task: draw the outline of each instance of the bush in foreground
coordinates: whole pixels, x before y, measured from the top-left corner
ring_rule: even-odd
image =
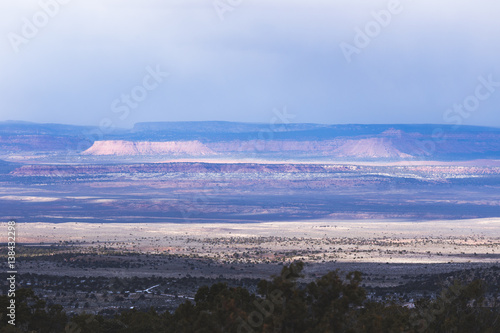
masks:
[[[250,333],[263,332],[309,333],[326,332],[447,332],[500,332],[500,314],[498,305],[484,306],[484,287],[480,279],[466,285],[456,282],[434,299],[425,298],[417,301],[413,309],[390,301],[367,301],[366,292],[361,286],[361,272],[351,272],[344,277],[337,271],[331,272],[304,286],[299,286],[298,281],[302,276],[303,263],[297,262],[283,268],[280,276],[274,276],[270,281],[262,280],[258,286],[258,295],[252,294],[243,287],[232,288],[222,283],[202,287],[197,291],[194,302],[187,301],[178,307],[174,313],[159,313],[152,308],[146,312],[130,310],[110,318],[85,314],[69,318],[60,305],[48,306],[30,290],[17,290],[16,295],[16,327],[8,324],[5,310],[9,300],[6,295],[0,296],[1,316],[0,332],[31,332],[50,333],[54,332],[77,333],[115,333],[196,332],[201,333],[234,332]]]

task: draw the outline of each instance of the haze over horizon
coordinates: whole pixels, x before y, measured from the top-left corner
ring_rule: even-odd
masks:
[[[98,126],[103,122],[111,121],[115,127],[128,128],[139,122],[166,121],[201,121],[210,120],[269,123],[278,112],[288,112],[288,122],[330,124],[428,124],[471,125],[500,127],[498,108],[500,104],[499,41],[498,2],[486,1],[481,5],[465,2],[439,1],[321,1],[303,2],[285,0],[242,2],[209,1],[201,2],[192,0],[158,1],[80,1],[42,0],[18,2],[7,1],[0,4],[0,121],[10,120]]]
[[[464,125],[455,127],[453,124],[449,124],[413,123],[415,124],[407,123],[397,123],[375,124],[353,123],[338,124],[332,123],[324,123],[298,122],[290,121],[289,124],[302,125],[313,125],[329,127],[330,126],[371,126],[369,125],[378,126],[394,126],[395,128],[401,126],[434,126],[438,129],[448,128],[449,132],[455,132],[457,129],[465,127],[470,128],[485,128],[500,129],[500,126],[484,125]],[[147,123],[155,124],[170,123],[174,124],[179,123],[218,123],[258,125],[270,126],[270,123],[261,122],[257,121],[253,122],[220,120],[205,120],[199,121],[195,120],[181,121],[174,121],[165,120],[161,121],[140,121],[133,123],[128,126],[118,127],[113,127],[113,129],[109,130],[109,133],[113,133],[117,130],[131,130],[139,124],[149,124]],[[5,120],[0,120],[0,124],[13,123],[20,124],[24,123],[28,124],[45,125],[81,126],[95,127],[99,128],[99,124],[87,124],[89,125],[81,124],[74,124],[55,122],[40,122],[12,119],[7,119]],[[276,122],[276,125],[280,127],[280,131],[284,130],[283,123]]]

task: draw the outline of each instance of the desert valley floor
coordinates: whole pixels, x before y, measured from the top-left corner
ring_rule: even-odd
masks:
[[[363,272],[363,285],[374,298],[383,299],[388,297],[405,303],[420,297],[437,293],[448,283],[457,278],[463,281],[481,278],[493,286],[497,283],[500,257],[500,218],[485,218],[468,220],[413,221],[395,220],[364,220],[334,221],[328,220],[252,223],[147,223],[143,224],[95,223],[17,223],[20,286],[33,288],[36,293],[62,305],[71,313],[84,312],[110,314],[132,307],[143,309],[153,306],[159,309],[172,310],[186,300],[193,300],[198,287],[216,282],[224,282],[234,286],[242,286],[254,291],[259,280],[278,274],[282,266],[298,260],[305,262],[304,283],[335,269],[345,273],[356,270]]]
[[[18,224],[18,241],[24,244],[42,245],[49,246],[62,244],[82,249],[98,247],[120,251],[137,251],[154,254],[169,254],[245,263],[254,263],[301,260],[312,262],[336,261],[343,262],[438,263],[498,262],[500,258],[500,218],[495,218],[466,220],[450,220],[417,222],[397,220],[311,221],[222,224],[173,223],[141,224],[67,223],[52,224],[40,223]]]

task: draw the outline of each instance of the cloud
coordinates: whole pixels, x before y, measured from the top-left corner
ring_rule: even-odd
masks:
[[[444,110],[468,95],[475,86],[478,76],[493,73],[500,80],[498,64],[500,42],[498,34],[500,24],[496,17],[500,3],[487,0],[480,5],[464,1],[400,1],[402,10],[348,63],[339,46],[342,42],[353,44],[357,28],[363,30],[374,18],[373,13],[388,9],[390,1],[242,1],[220,19],[212,1],[178,0],[172,1],[92,0],[67,2],[26,44],[20,45],[18,54],[14,52],[7,37],[9,33],[21,34],[24,17],[29,20],[41,9],[38,1],[8,1],[0,4],[0,77],[0,120],[16,119],[36,121],[95,124],[109,115],[112,101],[142,81],[147,66],[159,65],[171,74],[166,83],[150,94],[122,125],[129,126],[135,121],[200,120],[268,121],[274,108],[286,105],[297,116],[294,121],[332,123],[374,122],[379,123],[404,122],[441,122]],[[484,102],[477,114],[467,119],[470,124],[500,125],[496,107],[500,92]]]

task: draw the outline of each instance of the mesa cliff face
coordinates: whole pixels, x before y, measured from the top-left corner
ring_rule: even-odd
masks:
[[[355,158],[412,158],[414,155],[403,152],[396,148],[392,142],[385,138],[366,138],[368,139],[351,140],[347,140],[336,149],[335,152],[338,157]]]
[[[151,161],[154,156],[160,156],[160,161],[167,156],[189,157],[246,158],[258,158],[280,160],[313,160],[362,161],[432,160],[453,161],[483,159],[500,160],[500,129],[487,127],[438,125],[354,125],[288,124],[273,127],[263,124],[216,122],[182,122],[137,124],[133,129],[117,129],[111,133],[103,133],[100,128],[68,125],[0,122],[0,159],[18,161],[24,159],[30,161],[34,158],[51,162],[58,158],[67,162],[78,161],[83,156],[94,157],[129,157],[146,156],[145,160]]]
[[[412,154],[403,152],[394,146],[393,142],[385,138],[365,138],[367,139],[349,140],[305,141],[286,141],[272,140],[268,141],[260,140],[220,142],[204,144],[198,141],[186,141],[152,142],[142,141],[138,142],[119,140],[96,141],[90,148],[84,151],[81,155],[104,156],[136,156],[159,155],[177,155],[204,156],[228,153],[251,153],[268,152],[277,153],[284,152],[300,154],[311,153],[327,156],[347,158],[412,158]]]
[[[146,142],[144,141],[136,142],[120,140],[106,140],[104,141],[97,141],[88,149],[81,153],[84,155],[103,155],[126,156],[149,155],[189,155],[202,156],[214,154],[214,152],[198,141],[184,141],[162,142]]]

